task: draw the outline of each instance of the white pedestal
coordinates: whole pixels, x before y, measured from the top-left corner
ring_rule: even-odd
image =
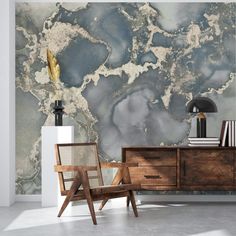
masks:
[[[58,176],[56,172],[54,172],[54,165],[56,165],[56,162],[54,150],[54,144],[59,143],[70,143],[74,142],[74,126],[43,126],[41,130],[42,138],[42,158],[41,162],[42,172],[42,206],[45,207],[53,206],[57,206],[61,203],[59,185],[58,180]]]

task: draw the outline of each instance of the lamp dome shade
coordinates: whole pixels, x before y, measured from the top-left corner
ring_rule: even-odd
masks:
[[[192,113],[197,113],[201,112],[212,113],[217,112],[217,108],[215,103],[209,98],[205,97],[196,97],[188,103],[186,108],[187,112]]]

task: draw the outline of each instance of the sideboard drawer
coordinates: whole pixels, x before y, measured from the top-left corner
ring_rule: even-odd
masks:
[[[152,166],[176,166],[176,150],[144,150],[146,151],[138,150],[127,150],[126,153],[126,162],[131,163],[139,163],[140,166],[147,166],[145,165]]]
[[[130,168],[130,174],[132,183],[140,184],[145,185],[155,185],[159,186],[164,185],[176,185],[176,167],[156,167],[152,166],[154,167],[138,167]]]

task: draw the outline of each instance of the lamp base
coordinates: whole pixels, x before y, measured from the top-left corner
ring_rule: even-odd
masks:
[[[203,113],[199,113],[198,117],[197,118],[197,137],[200,138],[205,138],[206,136],[206,118],[204,114]]]

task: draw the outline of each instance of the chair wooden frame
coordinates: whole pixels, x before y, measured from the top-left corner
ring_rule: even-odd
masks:
[[[68,205],[72,201],[87,200],[88,205],[92,219],[92,220],[95,225],[97,224],[93,201],[102,200],[99,210],[102,210],[108,200],[112,198],[126,197],[130,199],[133,210],[135,216],[138,217],[138,214],[133,191],[138,189],[141,187],[136,184],[132,184],[130,179],[129,168],[131,167],[135,167],[138,165],[135,163],[109,163],[111,162],[100,163],[97,150],[98,150],[97,143],[72,143],[68,144],[55,144],[56,164],[54,170],[58,173],[61,195],[66,197],[64,201],[58,214],[59,218]],[[97,166],[85,166],[63,165],[61,163],[60,152],[59,148],[65,146],[81,146],[84,145],[96,145],[96,150]],[[104,186],[102,177],[101,168],[118,168],[117,172],[110,186]],[[90,187],[89,180],[88,171],[97,171],[99,179],[100,179],[98,187]],[[69,181],[63,178],[63,172],[76,172],[75,178],[68,180],[72,182],[70,189],[68,190],[65,189],[65,181]],[[82,190],[78,189],[82,186]]]

